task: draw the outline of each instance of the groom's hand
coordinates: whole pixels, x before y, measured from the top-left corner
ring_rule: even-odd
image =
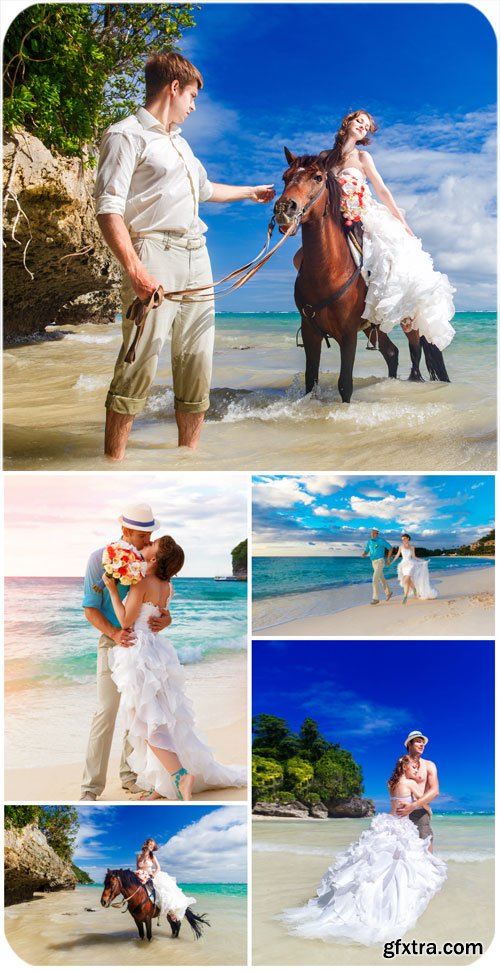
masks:
[[[112,638],[116,644],[125,648],[128,648],[133,646],[135,642],[135,635],[133,629],[131,628],[126,629],[116,628],[115,633]]]
[[[158,608],[161,612],[161,616],[151,616],[148,621],[150,629],[153,633],[158,633],[168,627],[172,622],[170,611],[164,608]]]
[[[398,816],[403,816],[410,815],[414,808],[412,804],[405,803],[401,803],[396,807],[396,812]]]

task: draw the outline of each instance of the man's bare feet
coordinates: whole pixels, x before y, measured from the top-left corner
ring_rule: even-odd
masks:
[[[153,789],[144,793],[144,795],[140,797],[140,801],[150,801],[161,800],[166,798]]]
[[[193,449],[197,447],[200,438],[201,430],[204,421],[205,413],[193,413],[183,412],[176,410],[175,413],[178,430],[178,447],[184,446]]]

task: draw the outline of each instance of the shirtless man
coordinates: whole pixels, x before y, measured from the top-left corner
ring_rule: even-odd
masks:
[[[422,757],[428,738],[417,731],[411,731],[404,743],[411,760],[411,765],[415,773],[414,779],[418,788],[419,798],[408,804],[401,803],[396,809],[396,813],[400,816],[408,815],[411,821],[417,826],[420,838],[432,837],[428,848],[432,852],[433,831],[430,824],[431,816],[431,811],[428,805],[439,793],[439,785],[436,765],[431,761]]]

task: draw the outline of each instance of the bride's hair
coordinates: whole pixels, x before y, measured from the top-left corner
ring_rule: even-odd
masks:
[[[370,123],[370,130],[371,135],[377,131],[377,126],[373,118],[369,112],[363,109],[359,109],[346,115],[343,119],[335,137],[334,145],[329,157],[329,165],[334,168],[342,162],[344,147],[348,134],[348,127],[351,121],[363,114],[367,117]],[[367,145],[371,142],[370,134],[367,134],[364,138],[356,144]]]
[[[407,533],[406,532],[401,534],[401,538],[409,538],[407,539],[411,540],[411,536]]]
[[[158,544],[158,550],[156,556],[156,560],[155,575],[161,580],[169,580],[180,571],[184,563],[185,557],[184,552],[171,536],[164,536],[159,539]]]
[[[141,852],[139,856],[144,858],[147,854],[152,860],[154,852],[158,850],[158,846],[152,838],[149,838],[144,841]],[[149,841],[153,843],[153,847],[149,849],[148,845]]]
[[[404,755],[398,759],[392,774],[387,783],[390,792],[392,792],[401,778],[407,766],[411,761],[409,755]]]

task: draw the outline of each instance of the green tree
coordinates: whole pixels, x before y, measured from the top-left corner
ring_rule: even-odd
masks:
[[[89,885],[95,883],[89,875],[89,874],[82,870],[74,863],[72,863],[71,866],[76,879],[79,884]]]
[[[62,859],[70,861],[77,836],[79,827],[77,810],[72,806],[45,806],[40,808],[38,823],[39,828],[52,848]]]
[[[314,770],[312,764],[296,756],[287,760],[285,767],[285,785],[292,789],[297,799],[306,795],[314,776]]]
[[[320,733],[316,721],[308,717],[304,721],[300,729],[299,735],[300,753],[303,757],[314,763],[319,760],[326,751],[333,748],[332,743],[328,742]]]
[[[248,554],[247,550],[248,542],[246,539],[241,542],[231,551],[233,575],[242,574],[247,574],[247,558]]]
[[[276,716],[265,714],[261,714],[254,717],[253,722],[254,739],[252,748],[255,753],[275,759],[279,762],[284,761],[297,753],[298,747],[298,737],[290,731],[285,720]]]
[[[22,828],[32,823],[36,823],[40,811],[38,806],[18,806],[6,805],[4,808],[4,828],[8,829],[15,828]]]
[[[267,759],[257,755],[253,755],[252,760],[252,792],[254,801],[264,797],[272,796],[279,788],[282,784],[284,775],[282,766],[273,759]]]
[[[4,47],[4,124],[8,132],[21,125],[37,136],[48,147],[70,155],[80,154],[84,146],[96,142],[105,127],[132,112],[142,99],[142,77],[145,60],[150,54],[178,49],[176,45],[185,30],[195,25],[193,10],[201,8],[188,4],[152,3],[148,4],[104,3],[39,3],[28,7],[18,15],[7,31]]]
[[[361,769],[348,751],[337,746],[332,750],[326,752],[314,766],[314,787],[318,792],[322,800],[335,799],[342,799],[357,795],[361,795],[363,790],[363,781]]]

